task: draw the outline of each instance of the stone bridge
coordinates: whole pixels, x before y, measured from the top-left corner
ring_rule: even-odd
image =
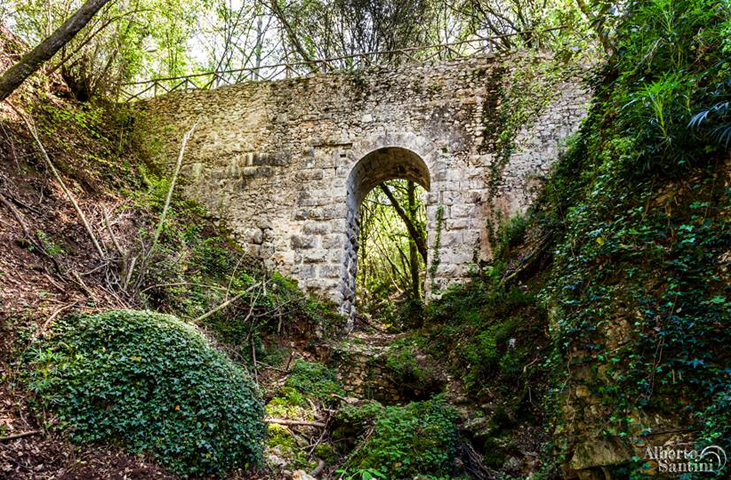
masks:
[[[449,284],[467,279],[472,265],[490,255],[488,218],[506,217],[527,207],[556,153],[559,142],[576,128],[585,111],[588,94],[572,77],[556,81],[544,106],[516,132],[509,155],[497,148],[500,133],[515,59],[480,56],[442,63],[324,75],[269,82],[254,82],[216,89],[177,92],[143,102],[137,130],[168,163],[176,159],[182,134],[198,122],[185,154],[182,183],[187,195],[201,202],[230,227],[243,247],[268,265],[294,277],[307,292],[319,294],[337,302],[346,316],[354,313],[358,208],[366,193],[382,181],[399,178],[414,180],[426,189],[429,278],[426,287],[432,295]]]

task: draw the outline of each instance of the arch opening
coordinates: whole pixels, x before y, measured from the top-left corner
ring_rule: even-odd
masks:
[[[341,311],[348,319],[348,330],[353,328],[356,311],[356,277],[358,270],[359,232],[360,210],[366,196],[375,188],[389,181],[399,179],[409,181],[420,186],[425,190],[429,192],[431,181],[429,169],[423,159],[413,151],[400,147],[385,147],[373,151],[361,158],[352,169],[347,180],[347,213],[346,218],[347,230],[341,284],[341,292],[343,299]]]

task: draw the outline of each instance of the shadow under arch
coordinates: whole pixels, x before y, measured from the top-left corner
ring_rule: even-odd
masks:
[[[347,180],[347,187],[346,201],[347,206],[346,223],[346,241],[340,289],[343,298],[340,312],[348,318],[348,331],[353,329],[355,315],[355,297],[358,250],[358,216],[362,201],[371,190],[381,183],[395,179],[404,179],[413,181],[429,192],[431,182],[430,173],[428,167],[422,158],[414,152],[402,147],[391,146],[380,148],[370,152],[360,159],[351,170]]]

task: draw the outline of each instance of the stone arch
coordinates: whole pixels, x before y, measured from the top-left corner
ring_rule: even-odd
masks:
[[[429,169],[423,158],[413,151],[403,147],[390,146],[376,149],[366,154],[353,166],[348,177],[346,187],[346,238],[340,289],[343,297],[341,312],[348,317],[348,328],[352,329],[355,312],[355,296],[357,265],[358,238],[358,216],[361,204],[366,195],[376,186],[386,181],[396,179],[404,179],[414,181],[428,191],[431,187],[431,178]]]

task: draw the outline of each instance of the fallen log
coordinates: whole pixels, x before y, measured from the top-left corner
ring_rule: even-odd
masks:
[[[325,428],[327,424],[320,422],[313,421],[295,420],[284,419],[272,418],[265,418],[264,421],[266,423],[272,423],[281,425],[304,426],[312,426],[316,427]]]

